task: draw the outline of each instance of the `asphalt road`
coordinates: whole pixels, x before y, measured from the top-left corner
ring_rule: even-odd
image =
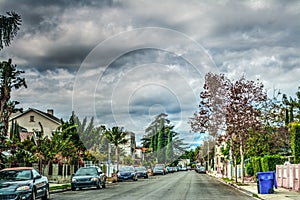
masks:
[[[186,171],[162,176],[154,176],[147,179],[140,179],[135,182],[128,181],[107,185],[107,188],[98,190],[96,189],[86,189],[53,194],[51,195],[51,199],[60,200],[98,200],[172,200],[192,200],[196,199],[213,200],[221,199],[224,200],[249,200],[253,198],[231,187],[224,184],[205,174],[198,174],[193,171]]]

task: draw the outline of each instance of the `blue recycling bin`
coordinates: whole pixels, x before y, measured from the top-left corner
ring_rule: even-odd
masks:
[[[258,191],[259,194],[269,194],[274,193],[274,187],[277,188],[276,175],[275,171],[271,171],[267,172],[257,172],[256,175],[257,175]]]

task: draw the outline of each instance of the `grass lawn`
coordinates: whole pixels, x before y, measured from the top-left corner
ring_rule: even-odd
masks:
[[[249,185],[245,183],[235,182],[236,181],[228,178],[222,178],[222,180],[228,183],[230,183],[240,186],[246,186]]]
[[[67,189],[71,187],[71,184],[64,184],[62,185],[50,186],[49,190],[50,188],[50,191],[63,189]]]

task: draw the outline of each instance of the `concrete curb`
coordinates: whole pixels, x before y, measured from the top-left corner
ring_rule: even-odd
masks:
[[[58,189],[50,191],[50,196],[52,194],[64,192],[69,191],[71,191],[71,187],[71,186],[64,189]],[[110,182],[106,182],[107,185],[110,185],[115,183],[108,181]],[[51,186],[50,187],[51,189]]]
[[[266,200],[265,199],[261,197],[256,193],[254,193],[243,188],[235,184],[226,182],[221,179],[214,176],[208,173],[207,174],[211,177],[212,177],[220,182],[229,186],[235,189],[237,189],[241,191],[254,198],[262,200]]]
[[[72,191],[71,190],[70,188],[65,188],[67,189],[59,189],[50,191],[50,196],[52,194],[64,192],[68,191]]]

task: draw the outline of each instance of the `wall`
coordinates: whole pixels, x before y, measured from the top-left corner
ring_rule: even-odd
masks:
[[[19,125],[27,129],[28,132],[34,132],[34,130],[36,130],[40,131],[39,121],[42,125],[44,130],[44,136],[48,136],[51,137],[52,132],[56,130],[58,128],[60,124],[59,124],[56,122],[50,120],[36,113],[36,112],[31,111],[27,113],[26,113],[20,117],[14,120],[15,124],[17,122]],[[30,120],[30,116],[32,116],[34,117],[34,121],[31,122]],[[10,128],[11,126],[11,121],[10,123]]]
[[[276,165],[276,178],[278,187],[282,187],[287,189],[291,189],[296,191],[300,191],[300,164],[288,164],[284,165]]]

